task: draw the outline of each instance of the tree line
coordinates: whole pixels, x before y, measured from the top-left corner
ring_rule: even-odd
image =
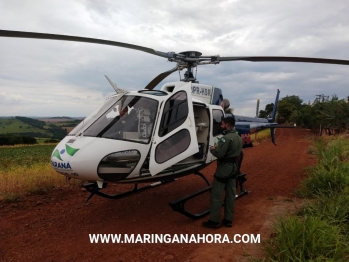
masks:
[[[8,145],[25,144],[37,144],[37,142],[36,138],[30,136],[13,134],[0,134],[0,146],[4,145]]]
[[[287,96],[279,100],[277,111],[277,119],[278,123],[289,123],[296,124],[299,126],[308,128],[322,132],[324,131],[329,134],[338,133],[343,133],[349,129],[349,96],[345,99],[339,99],[335,94],[330,98],[324,99],[324,97],[315,99],[313,102],[303,103],[303,100],[297,96],[293,95],[291,96]],[[265,118],[270,116],[274,105],[273,103],[266,105],[265,110],[259,110],[259,117]]]
[[[40,129],[43,129],[46,124],[44,121],[42,121],[35,119],[26,117],[16,116],[15,118],[23,122],[24,123]]]

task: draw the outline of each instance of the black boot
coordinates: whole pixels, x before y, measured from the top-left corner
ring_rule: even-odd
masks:
[[[214,222],[210,220],[207,221],[202,223],[202,226],[208,228],[219,228],[221,224],[220,222]]]
[[[221,222],[227,227],[232,227],[232,221],[225,219]]]

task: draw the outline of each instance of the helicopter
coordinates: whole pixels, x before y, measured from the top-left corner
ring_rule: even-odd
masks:
[[[142,89],[134,91],[122,90],[106,76],[116,93],[107,99],[68,134],[55,148],[51,156],[52,167],[59,173],[67,177],[88,181],[85,188],[91,193],[86,201],[96,194],[106,198],[115,199],[161,184],[173,181],[179,177],[196,173],[206,181],[207,187],[186,197],[170,203],[174,210],[193,218],[198,218],[208,213],[192,214],[184,208],[184,202],[210,189],[210,182],[200,171],[216,160],[209,150],[210,146],[218,143],[222,133],[220,126],[225,113],[230,104],[228,100],[223,98],[222,89],[209,85],[200,84],[193,72],[199,65],[218,64],[231,61],[272,62],[298,62],[349,65],[349,60],[301,57],[267,56],[258,56],[222,57],[218,55],[204,56],[199,51],[171,52],[164,52],[141,46],[115,41],[73,36],[42,33],[4,30],[0,30],[0,37],[9,37],[69,41],[108,45],[136,50],[164,58],[176,64],[174,68],[159,74]],[[278,90],[271,119],[250,118],[235,115],[236,127],[240,134],[246,134],[266,128],[270,128],[272,141],[275,145],[275,128],[282,127],[275,123],[276,108],[279,94]],[[113,195],[101,192],[109,183],[130,183],[135,185],[133,190]],[[177,82],[166,83],[159,89],[154,89],[161,81],[174,72],[185,70],[184,77]],[[237,179],[240,192],[237,197],[249,193],[243,187],[246,174],[240,173]],[[152,184],[138,189],[138,184],[148,182]]]

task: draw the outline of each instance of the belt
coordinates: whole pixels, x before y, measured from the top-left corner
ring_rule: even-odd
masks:
[[[218,159],[218,162],[221,163],[237,163],[238,161],[238,157],[228,157],[226,158]]]

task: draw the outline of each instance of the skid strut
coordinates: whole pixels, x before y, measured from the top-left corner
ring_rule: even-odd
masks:
[[[200,213],[195,213],[195,214],[185,209],[185,205],[186,201],[187,201],[210,190],[212,186],[208,180],[203,174],[199,172],[195,172],[196,175],[198,175],[203,178],[208,185],[208,186],[194,193],[181,198],[177,200],[173,201],[169,203],[173,210],[178,212],[190,218],[194,219],[198,219],[203,217],[209,214],[210,210],[208,209]],[[249,191],[248,191],[243,188],[243,184],[247,179],[245,178],[246,174],[245,173],[241,173],[236,177],[237,185],[238,190],[239,188],[239,192],[236,196],[236,199],[244,195],[249,193]],[[223,202],[222,207],[224,204]]]
[[[245,195],[246,194],[250,193],[250,191],[245,190],[243,186],[243,183],[247,180],[245,176],[247,175],[245,173],[241,173],[237,176],[236,181],[237,185],[236,186],[238,190],[239,188],[239,192],[236,196],[236,199]]]
[[[207,178],[200,172],[197,171],[194,173],[204,179],[208,186],[196,192],[169,203],[173,210],[178,212],[190,218],[194,219],[198,219],[203,217],[209,214],[210,210],[208,209],[200,213],[193,213],[185,209],[185,203],[189,200],[206,192],[211,190],[211,184]],[[171,179],[157,182],[138,188],[138,184],[135,184],[133,189],[128,191],[112,195],[100,191],[97,183],[89,183],[83,186],[90,194],[88,198],[87,198],[85,202],[88,202],[95,194],[103,197],[109,199],[117,199],[136,193],[152,188],[156,186],[164,184],[175,181],[177,179]],[[236,199],[250,192],[243,188],[243,184],[246,180],[246,173],[240,173],[236,179],[236,186],[239,192],[236,196]],[[106,187],[106,183],[103,187],[104,188]],[[222,206],[225,204],[223,202]]]
[[[135,184],[133,189],[132,189],[128,191],[112,195],[105,193],[100,191],[100,189],[97,184],[98,183],[89,183],[84,185],[84,187],[87,191],[91,193],[87,199],[85,200],[86,204],[95,194],[103,197],[109,199],[117,199],[136,193],[164,184],[175,181],[175,179],[171,179],[169,180],[161,181],[150,184],[149,185],[138,188],[138,184]]]
[[[200,176],[200,177],[204,179],[208,186],[194,193],[181,198],[177,200],[173,201],[169,203],[173,210],[178,212],[190,218],[194,219],[198,219],[206,215],[211,211],[207,210],[203,211],[204,212],[194,214],[187,210],[186,210],[184,206],[186,202],[187,201],[210,190],[211,188],[211,184],[205,176],[201,173],[197,171],[197,172],[193,173]]]

